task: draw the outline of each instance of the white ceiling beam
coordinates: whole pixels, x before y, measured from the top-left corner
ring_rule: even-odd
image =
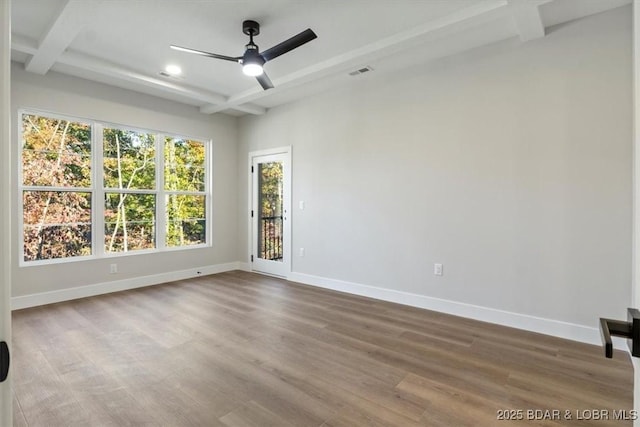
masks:
[[[349,71],[367,62],[420,46],[426,43],[508,16],[513,17],[515,27],[522,41],[544,36],[544,28],[538,7],[552,0],[492,0],[479,3],[444,17],[407,30],[321,62],[274,80],[275,88],[264,92],[258,87],[228,97],[215,93],[149,76],[97,58],[92,56],[66,50],[83,25],[91,14],[80,10],[88,4],[95,4],[101,0],[69,0],[39,44],[22,37],[13,36],[12,49],[34,56],[26,65],[37,72],[45,73],[56,62],[80,69],[85,69],[108,78],[127,81],[168,93],[179,95],[204,104],[199,111],[208,114],[232,109],[252,114],[264,114],[267,109],[249,103],[315,80]],[[53,53],[44,54],[46,45],[51,45]],[[73,20],[75,25],[66,25]],[[64,30],[68,26],[74,28]]]
[[[59,58],[58,62],[95,73],[122,80],[136,83],[144,86],[151,87],[175,94],[185,96],[189,98],[207,103],[212,103],[217,104],[226,102],[227,98],[222,95],[200,89],[182,85],[150,76],[92,56],[71,51],[67,51]]]
[[[42,37],[38,44],[37,50],[27,62],[25,68],[27,71],[43,75],[49,70],[84,27],[87,24],[93,19],[93,14],[101,0],[68,0],[58,14]]]
[[[59,56],[55,62],[88,71],[110,78],[131,82],[165,92],[178,95],[201,102],[207,105],[214,105],[226,103],[228,99],[223,95],[149,76],[107,61],[98,58],[72,51],[66,51]],[[12,49],[23,53],[32,54],[38,49],[35,41],[15,34],[12,38]],[[245,104],[235,109],[251,114],[261,115],[266,113],[266,108],[251,104]]]
[[[483,2],[444,17],[393,35],[349,52],[345,53],[274,80],[275,88],[266,91],[256,88],[231,96],[227,103],[215,105],[206,105],[200,108],[201,112],[208,114],[219,112],[230,108],[238,109],[245,103],[257,100],[313,80],[349,70],[354,67],[371,60],[376,59],[417,46],[428,41],[440,38],[492,20],[509,13],[508,0],[496,0],[489,2]]]
[[[11,49],[15,51],[32,55],[37,52],[37,42],[32,39],[16,34],[12,34],[11,39]]]
[[[116,64],[83,54],[67,51],[60,58],[58,62],[109,77],[131,82],[165,92],[182,96],[211,105],[224,104],[228,102],[228,97],[220,94],[154,77],[128,69]],[[260,115],[266,113],[266,108],[255,105],[249,104],[238,106],[235,109],[251,114]]]
[[[524,42],[540,38],[545,36],[545,28],[540,14],[539,7],[542,4],[547,3],[552,0],[509,0],[509,5],[519,37]]]
[[[262,115],[266,113],[267,112],[267,108],[263,107],[253,104],[249,103],[246,103],[233,107],[234,111],[235,110],[241,111],[249,114],[258,115]]]

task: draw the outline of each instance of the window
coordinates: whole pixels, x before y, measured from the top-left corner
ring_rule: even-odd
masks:
[[[113,128],[103,128],[103,154],[102,158],[104,191],[105,253],[122,252],[155,248],[156,210],[156,139],[154,134]]]
[[[25,261],[44,259],[84,256],[92,254],[92,185],[91,172],[92,150],[91,144],[92,136],[91,125],[85,122],[47,118],[25,113],[22,118],[22,165],[23,249]]]
[[[166,194],[166,245],[171,247],[199,244],[205,243],[206,227],[205,209],[206,205],[205,181],[205,145],[199,141],[178,138],[166,137],[164,143],[164,187]]]
[[[204,141],[82,120],[23,112],[21,116],[21,149],[22,263],[45,262],[82,257],[92,257],[207,245],[209,205],[209,144]]]

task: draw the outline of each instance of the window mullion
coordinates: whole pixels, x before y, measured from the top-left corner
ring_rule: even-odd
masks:
[[[28,191],[54,192],[86,192],[88,193],[92,191],[92,187],[68,187],[46,186],[31,186],[27,185],[21,187],[21,190]],[[92,180],[93,178],[93,172],[92,174]]]
[[[206,223],[205,238],[207,243],[210,244],[213,242],[213,226],[212,228],[213,220],[213,198],[212,194],[213,190],[213,141],[209,140],[205,145],[205,194],[205,225]]]
[[[165,135],[161,134],[157,134],[156,157],[156,218],[156,247],[163,250],[166,246],[166,197],[164,187],[164,147]]]
[[[164,190],[165,195],[170,194],[180,195],[191,196],[204,196],[208,193],[205,191],[184,191],[168,190]]]
[[[95,255],[99,257],[103,257],[105,253],[104,246],[105,237],[104,236],[105,229],[104,212],[104,202],[105,198],[103,184],[104,180],[103,159],[103,127],[100,123],[95,123],[94,128],[93,145],[94,149],[92,157],[93,161],[92,165],[93,171],[93,198],[92,202],[93,206],[93,250]]]
[[[22,122],[24,112],[20,109],[18,112],[18,123],[21,124],[17,126],[18,130],[19,145],[18,166],[18,196],[17,205],[19,209],[18,221],[19,231],[19,261],[21,265],[25,260],[25,253],[24,246],[25,242],[24,235],[24,229],[25,225],[24,218],[24,190],[25,192],[24,183],[24,174],[23,169],[24,165],[23,154],[23,149],[25,142],[23,132],[24,127]]]
[[[103,188],[103,192],[106,193],[112,193],[121,194],[119,193],[128,194],[149,194],[154,195],[156,194],[156,190],[144,189],[124,189],[112,188],[106,187],[108,188]]]

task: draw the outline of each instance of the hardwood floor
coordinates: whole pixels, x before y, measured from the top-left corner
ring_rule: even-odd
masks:
[[[232,272],[13,312],[13,365],[15,426],[280,426],[500,426],[505,425],[548,426],[631,426],[631,422],[613,420],[632,408],[632,366],[626,353],[616,352],[613,360],[604,358],[602,348],[456,317],[297,284],[244,272]],[[523,416],[521,421],[498,420],[502,410],[508,415]],[[598,414],[606,420],[589,420]]]

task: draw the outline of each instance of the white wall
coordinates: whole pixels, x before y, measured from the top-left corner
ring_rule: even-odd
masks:
[[[22,65],[13,64],[11,85],[14,152],[14,164],[18,164],[18,108],[31,108],[189,136],[213,140],[213,246],[209,248],[122,257],[39,266],[18,267],[17,249],[13,264],[13,297],[63,290],[82,286],[134,279],[142,277],[228,263],[237,261],[237,217],[236,213],[237,205],[237,119],[224,115],[210,116],[199,114],[198,109],[153,97],[51,72],[44,76],[25,72]],[[118,274],[109,274],[109,263],[118,263]],[[18,229],[14,227],[13,241],[18,242]],[[14,218],[20,218],[16,203],[14,209]],[[18,194],[14,185],[13,200],[17,200]]]
[[[119,282],[124,288],[140,278],[209,266],[233,266],[248,260],[246,211],[247,207],[247,152],[286,145],[293,146],[293,277],[349,290],[351,284],[368,286],[371,294],[410,302],[420,298],[506,313],[503,323],[527,327],[531,325],[510,321],[509,314],[548,320],[544,332],[567,323],[570,327],[584,325],[597,339],[596,320],[601,316],[623,319],[631,293],[631,143],[632,139],[631,80],[631,10],[627,7],[548,30],[547,37],[524,44],[515,39],[391,75],[378,70],[354,80],[353,85],[269,111],[265,116],[237,119],[222,115],[204,116],[195,108],[55,73],[42,77],[25,72],[19,64],[12,67],[12,117],[16,121],[18,108],[34,108],[214,140],[214,175],[213,248],[20,268],[13,258],[13,298],[62,291],[77,288]],[[432,275],[434,262],[444,263],[444,277]],[[108,274],[111,262],[118,262],[119,274]],[[19,143],[14,129],[14,165]],[[295,255],[301,246],[307,251],[304,259]],[[307,203],[304,211],[296,209],[300,199]],[[16,226],[11,240],[18,241]],[[14,184],[13,201],[19,197]]]
[[[394,75],[367,74],[350,87],[270,110],[265,116],[240,119],[239,184],[239,212],[247,212],[247,152],[285,145],[292,145],[293,193],[292,201],[293,271],[305,275],[344,281],[595,328],[599,316],[623,318],[630,299],[632,162],[631,9],[626,7],[554,28],[543,38],[524,44],[514,40],[460,55]],[[239,222],[239,258],[247,261],[247,223]],[[433,276],[433,263],[444,263],[444,277]],[[304,258],[296,256],[300,246],[307,250]],[[304,211],[296,208],[302,199],[307,204]]]

